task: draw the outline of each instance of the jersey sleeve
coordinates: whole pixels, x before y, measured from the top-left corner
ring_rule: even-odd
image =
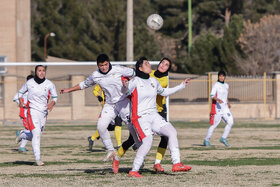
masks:
[[[133,80],[128,81],[127,85],[127,89],[126,93],[127,95],[131,95],[137,86],[137,85],[136,81],[137,82],[135,79],[131,79]]]
[[[218,84],[214,84],[214,86],[212,87],[210,95],[210,96],[212,100],[215,96],[217,92],[217,87],[216,89],[217,85]]]
[[[121,72],[123,77],[131,77],[135,76],[135,74],[134,69],[122,66],[119,66]]]
[[[19,93],[16,93],[13,99],[13,101],[17,103],[18,105],[19,103]]]
[[[85,81],[79,83],[79,85],[81,89],[85,89],[91,86],[94,86],[96,84],[93,78],[93,75],[89,75],[91,76],[87,77]]]
[[[28,90],[27,83],[25,83],[19,91],[18,94],[18,98],[22,98],[23,97],[23,93],[24,95]]]
[[[57,100],[58,98],[55,85],[51,82],[50,90],[48,91],[50,91],[50,95],[52,99],[56,104],[57,102]]]
[[[162,88],[162,87],[158,81],[156,81],[157,83],[157,94],[160,95],[165,96],[165,97],[173,94],[179,91],[184,89],[185,87],[185,83],[183,82],[180,84],[172,88]]]

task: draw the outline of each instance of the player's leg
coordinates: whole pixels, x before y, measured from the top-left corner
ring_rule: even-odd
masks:
[[[171,155],[172,162],[173,164],[172,171],[174,172],[183,171],[187,171],[191,170],[191,167],[190,166],[186,166],[181,163],[180,157],[179,142],[178,144],[177,132],[175,128],[168,122],[167,122],[164,120],[158,115],[154,115],[153,119],[154,119],[152,126],[153,132],[154,132],[162,136],[164,136],[168,137],[168,144]]]
[[[115,154],[115,153],[112,141],[108,129],[107,129],[112,120],[116,117],[116,114],[113,105],[105,104],[102,110],[100,118],[98,119],[97,128],[98,131],[104,145],[107,150],[107,153],[103,161],[109,161]]]
[[[46,121],[46,117],[45,114],[38,111],[34,110],[31,109],[31,116],[32,122],[35,128],[32,131],[33,138],[32,139],[32,146],[35,159],[36,163],[37,166],[41,166],[46,165],[41,161],[40,148],[40,144],[41,136],[45,126]]]
[[[154,167],[153,166],[154,171],[159,172],[164,172],[164,170],[160,164],[165,154],[167,148],[168,142],[168,138],[164,136],[161,136],[161,140],[157,149],[156,158],[155,162]]]
[[[220,142],[224,144],[224,145],[228,147],[230,146],[227,141],[228,140],[226,140],[229,134],[234,123],[234,121],[231,113],[229,112],[225,114],[224,114],[222,118],[226,124],[225,129],[224,127],[224,132],[221,138],[220,137]]]
[[[143,163],[146,156],[150,150],[152,145],[153,137],[153,135],[151,134],[142,139],[142,146],[140,146],[137,152],[134,160],[132,169],[129,173],[129,176],[132,177],[142,177],[138,172],[140,168]]]
[[[121,134],[122,124],[122,120],[118,115],[115,119],[115,126],[114,130],[117,144],[117,146],[119,149],[122,143],[121,142]]]
[[[221,120],[221,115],[219,114],[215,114],[214,119],[214,124],[209,127],[206,137],[204,140],[203,144],[206,146],[210,146],[211,144],[210,145],[210,140],[215,129],[219,124]]]
[[[155,162],[154,167],[153,166],[154,171],[159,172],[164,172],[164,170],[160,164],[165,154],[167,148],[168,142],[168,138],[164,136],[161,136],[161,139],[157,149],[156,158]],[[162,116],[166,121],[167,117],[166,106],[165,109],[160,112],[159,111],[160,116]]]

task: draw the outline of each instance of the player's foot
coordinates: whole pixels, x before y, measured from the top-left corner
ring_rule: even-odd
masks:
[[[112,159],[115,155],[115,150],[111,150],[107,151],[107,153],[104,159],[102,160],[105,162],[106,162]]]
[[[204,140],[203,145],[207,147],[210,147],[211,145],[209,141],[205,139]]]
[[[175,172],[188,171],[192,169],[192,167],[183,165],[182,163],[176,163],[178,164],[173,164],[172,171]]]
[[[114,173],[117,174],[119,169],[119,161],[114,158],[116,157],[113,157],[113,163],[112,168]]]
[[[36,166],[44,166],[46,164],[40,160],[36,160]]]
[[[89,151],[90,151],[94,150],[92,148],[94,144],[94,141],[90,138],[92,137],[88,137],[89,147]]]
[[[164,172],[164,170],[161,166],[161,164],[156,164],[153,166],[153,170],[158,173],[160,173]]]
[[[227,147],[231,146],[230,145],[230,143],[229,145],[225,138],[221,137],[220,140],[221,144],[222,143]]]
[[[28,150],[24,147],[20,147],[18,150],[19,153],[26,152],[28,152]]]
[[[137,172],[139,171],[131,171],[133,170],[129,171],[129,177],[144,177]]]
[[[20,141],[21,143],[22,137],[21,139],[21,135],[24,131],[23,130],[19,131],[17,129],[16,134],[16,140],[15,141],[17,145]]]

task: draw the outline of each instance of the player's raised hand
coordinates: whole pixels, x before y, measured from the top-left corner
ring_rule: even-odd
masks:
[[[191,79],[190,78],[186,78],[184,81],[185,85],[188,85],[189,84]]]

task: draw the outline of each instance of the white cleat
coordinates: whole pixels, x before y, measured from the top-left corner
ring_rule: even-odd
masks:
[[[46,164],[40,160],[36,160],[36,166],[44,166]]]
[[[21,139],[21,135],[24,131],[22,129],[21,131],[17,131],[16,134],[16,138],[15,141],[17,145],[20,141],[21,143],[22,137]]]
[[[107,162],[112,159],[115,155],[115,150],[110,150],[108,151],[107,152],[106,157],[102,160],[105,162]]]

